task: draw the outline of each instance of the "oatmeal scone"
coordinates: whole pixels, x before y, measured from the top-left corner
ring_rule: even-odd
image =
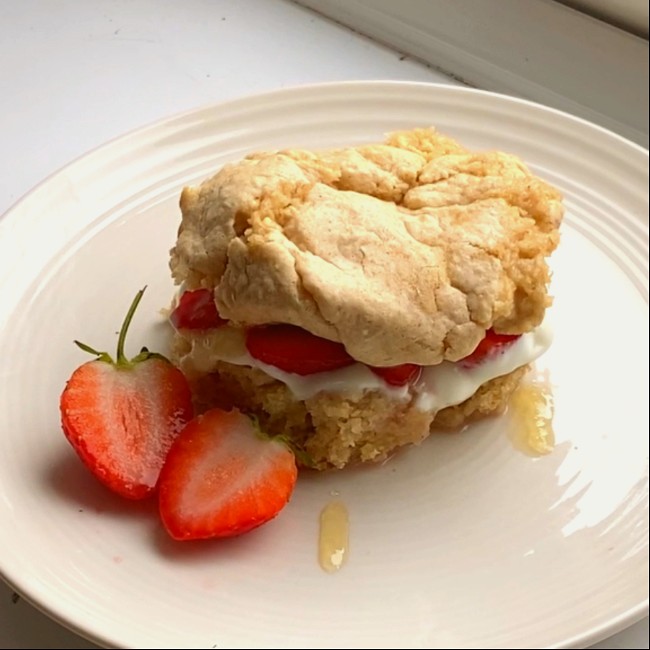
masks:
[[[434,426],[460,427],[466,420],[501,410],[529,364],[548,347],[551,339],[543,318],[549,304],[547,256],[557,247],[563,211],[560,193],[532,174],[518,157],[499,152],[472,152],[430,128],[390,134],[385,143],[318,152],[293,150],[253,154],[227,166],[197,187],[184,189],[181,198],[182,221],[169,265],[181,291],[172,319],[175,329],[174,357],[193,381],[203,405],[235,406],[257,415],[271,432],[289,434],[320,467],[341,467],[351,462],[382,459],[401,445],[423,441]]]

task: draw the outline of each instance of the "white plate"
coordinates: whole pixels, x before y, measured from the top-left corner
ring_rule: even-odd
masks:
[[[467,89],[403,83],[375,82],[302,87],[197,110],[127,135],[78,160],[34,189],[0,223],[0,570],[7,581],[48,614],[97,643],[113,647],[406,648],[583,646],[615,632],[648,612],[648,473],[647,152],[612,134],[580,120],[530,103]],[[172,294],[166,260],[179,220],[177,201],[181,186],[201,180],[225,162],[252,150],[293,146],[315,147],[376,141],[388,130],[432,124],[472,147],[518,152],[537,172],[564,190],[568,209],[562,243],[553,259],[556,341],[539,366],[548,369],[555,388],[557,446],[553,454],[535,459],[519,453],[507,438],[505,418],[482,423],[460,435],[437,436],[381,466],[301,478],[292,502],[277,520],[240,539],[183,545],[170,541],[160,527],[153,504],[130,504],[113,497],[94,481],[77,460],[59,429],[58,397],[68,375],[85,357],[71,345],[73,337],[112,350],[117,328],[137,287],[150,285],[130,335],[131,347],[163,345],[164,331],[158,312]],[[348,564],[336,575],[325,574],[316,562],[318,514],[336,490],[347,503],[351,519],[351,552]]]

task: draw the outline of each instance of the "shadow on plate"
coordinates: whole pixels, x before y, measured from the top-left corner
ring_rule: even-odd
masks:
[[[75,455],[72,450],[66,450],[54,462],[50,462],[46,467],[44,473],[44,480],[51,493],[70,503],[73,507],[101,514],[117,515],[123,517],[133,517],[142,518],[145,513],[156,513],[156,499],[150,499],[134,501],[123,498],[112,492],[97,480]]]
[[[269,535],[274,536],[274,529],[283,524],[277,520],[239,537],[222,539],[201,540],[182,542],[172,539],[166,532],[159,517],[156,497],[135,501],[125,499],[114,493],[100,483],[70,450],[65,449],[54,462],[48,463],[43,472],[44,482],[50,493],[69,503],[69,507],[79,511],[119,519],[146,522],[150,529],[142,540],[142,544],[151,544],[157,553],[175,563],[184,562],[204,562],[208,557],[212,562],[221,558],[230,560],[234,558],[263,552],[264,547],[269,544]]]

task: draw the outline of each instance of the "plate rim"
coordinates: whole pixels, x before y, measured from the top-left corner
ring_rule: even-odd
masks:
[[[18,198],[0,217],[0,237],[3,233],[2,227],[12,220],[20,207],[25,203],[41,188],[46,186],[67,170],[84,161],[95,153],[127,141],[131,137],[181,121],[200,112],[233,107],[253,101],[262,101],[278,97],[298,95],[312,91],[346,88],[373,88],[386,90],[397,88],[420,88],[432,92],[489,97],[504,102],[543,111],[600,133],[604,137],[611,138],[648,159],[648,150],[608,129],[566,112],[536,102],[491,91],[438,83],[384,80],[379,81],[367,80],[354,81],[350,80],[297,85],[243,95],[223,101],[205,103],[143,124],[103,142],[72,159],[48,175]],[[593,644],[614,634],[648,615],[648,597],[614,619],[591,630],[582,635],[575,635],[564,644],[553,647],[573,647],[578,643]],[[104,647],[111,647],[107,639],[79,627],[70,621],[60,618],[50,607],[32,599],[29,594],[24,594],[25,600],[59,624],[82,637]],[[0,565],[0,577],[14,590],[23,595]]]
[[[332,81],[303,84],[297,84],[265,91],[248,93],[222,101],[207,102],[149,121],[103,141],[69,160],[47,175],[17,198],[0,216],[0,222],[11,215],[16,209],[36,191],[62,172],[96,152],[149,129],[154,129],[200,112],[218,108],[226,109],[230,106],[254,100],[309,91],[341,87],[414,87],[455,92],[471,95],[481,95],[528,107],[542,110],[599,132],[613,138],[621,144],[630,147],[648,158],[650,150],[635,142],[607,128],[565,111],[530,100],[503,93],[463,85],[461,86],[436,82],[397,80],[361,80]]]

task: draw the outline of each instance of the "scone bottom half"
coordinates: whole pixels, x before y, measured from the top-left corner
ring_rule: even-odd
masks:
[[[502,411],[527,368],[551,344],[545,313],[550,303],[548,257],[558,244],[563,210],[560,192],[534,175],[518,157],[500,152],[472,152],[431,128],[390,134],[384,143],[324,151],[291,150],[256,153],[228,165],[198,186],[184,189],[181,199],[182,220],[170,262],[173,278],[180,287],[171,319],[175,329],[173,358],[192,381],[200,407],[235,407],[255,415],[270,433],[290,436],[319,469],[388,458],[398,447],[423,441],[434,427],[459,428],[472,419]]]

